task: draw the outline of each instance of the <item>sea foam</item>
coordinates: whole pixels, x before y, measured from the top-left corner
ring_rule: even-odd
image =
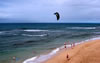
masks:
[[[69,29],[96,29],[96,27],[66,27]]]
[[[28,59],[23,62],[24,63],[40,63],[50,58],[60,50],[61,49],[57,48],[51,52],[50,53],[45,55],[41,55],[38,57],[33,57]]]
[[[25,34],[21,34],[24,36],[39,36],[44,37],[42,36],[47,36],[47,34],[35,35]]]
[[[31,29],[29,30],[25,30],[23,31],[30,32],[36,32],[45,31],[49,31],[47,30],[39,30]]]

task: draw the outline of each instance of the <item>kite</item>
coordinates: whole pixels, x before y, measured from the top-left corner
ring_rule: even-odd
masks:
[[[58,21],[60,18],[60,16],[58,12],[55,12],[54,15],[56,15]]]

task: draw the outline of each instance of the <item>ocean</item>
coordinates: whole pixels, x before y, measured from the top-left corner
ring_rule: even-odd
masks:
[[[44,54],[50,53],[53,50],[64,45],[65,42],[72,43],[80,42],[86,40],[93,38],[100,37],[100,24],[96,23],[0,23],[0,63],[22,63],[26,60],[32,57],[40,56]],[[41,61],[43,59],[44,61],[45,57],[41,57]],[[13,60],[13,57],[16,57],[16,61]],[[39,62],[34,62],[33,60],[33,63],[37,63]],[[25,62],[28,63],[30,62]]]

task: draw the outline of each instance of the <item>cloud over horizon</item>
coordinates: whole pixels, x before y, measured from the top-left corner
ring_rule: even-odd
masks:
[[[60,19],[61,21],[59,22],[88,22],[86,21],[91,22],[99,22],[100,18],[99,19],[100,15],[100,3],[99,5],[100,1],[100,0],[0,0],[0,18],[3,19],[21,20],[28,20],[30,22],[57,22],[56,19],[56,17],[52,14],[57,11],[61,14],[61,19]],[[17,21],[13,21],[11,22],[15,22]]]

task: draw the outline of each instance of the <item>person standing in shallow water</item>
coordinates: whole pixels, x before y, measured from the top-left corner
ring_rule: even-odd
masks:
[[[15,63],[20,60],[18,59],[20,58],[18,58],[14,56],[13,55],[12,60],[13,62],[11,63]]]
[[[14,55],[12,58],[12,62],[10,63],[16,63],[16,57]]]
[[[68,48],[66,46],[66,41],[64,44],[64,48]]]

